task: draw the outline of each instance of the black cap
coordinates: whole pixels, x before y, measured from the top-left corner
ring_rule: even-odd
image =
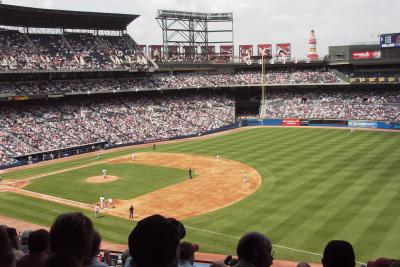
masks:
[[[169,264],[174,261],[176,257],[176,253],[181,237],[185,235],[186,231],[182,223],[174,219],[168,219],[158,214],[148,217],[138,222],[138,223],[131,233],[128,240],[130,254],[139,266],[160,266]]]

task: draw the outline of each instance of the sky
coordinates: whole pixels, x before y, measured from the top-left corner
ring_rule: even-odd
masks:
[[[255,53],[257,50],[256,45],[262,43],[288,43],[292,43],[292,55],[301,58],[305,58],[308,50],[308,42],[310,30],[314,28],[317,39],[317,51],[320,56],[328,53],[328,47],[334,45],[346,45],[354,43],[377,42],[379,34],[385,33],[400,32],[400,0],[273,0],[151,0],[32,0],[2,0],[4,4],[20,5],[41,8],[49,8],[70,10],[135,14],[141,16],[128,27],[129,34],[140,44],[162,44],[162,31],[155,19],[158,9],[165,9],[196,12],[232,12],[234,19],[234,39],[236,52],[239,44],[253,44]]]

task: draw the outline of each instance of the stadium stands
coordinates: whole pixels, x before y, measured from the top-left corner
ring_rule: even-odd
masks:
[[[0,166],[12,163],[10,156],[25,154],[41,151],[52,151],[68,147],[105,141],[111,144],[124,144],[198,134],[227,125],[235,121],[235,108],[233,96],[225,93],[209,92],[200,93],[190,92],[147,95],[132,97],[117,97],[110,99],[106,97],[94,97],[79,101],[75,99],[62,101],[33,103],[17,106],[11,104],[0,110],[0,120],[4,123],[0,131]]]
[[[14,30],[0,29],[0,71],[55,70],[112,70],[125,69],[146,70],[150,66],[144,55],[136,50],[135,43],[129,35],[111,36],[97,36],[90,33],[41,34],[27,34]]]

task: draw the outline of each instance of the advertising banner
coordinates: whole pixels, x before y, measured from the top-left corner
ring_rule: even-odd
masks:
[[[355,60],[372,59],[380,59],[381,57],[381,52],[379,51],[365,51],[361,52],[355,51],[353,52],[352,53],[352,59]]]
[[[220,54],[223,55],[231,56],[233,53],[233,46],[231,45],[221,45],[220,48]]]
[[[184,53],[185,59],[190,59],[192,58],[193,60],[196,54],[195,47],[193,46],[185,46],[184,49]]]
[[[380,43],[382,48],[387,48],[400,47],[400,33],[396,33],[392,34],[382,34],[380,37]]]
[[[300,119],[283,119],[282,124],[284,126],[300,126]]]
[[[150,57],[155,60],[161,60],[162,56],[162,50],[163,46],[161,45],[150,45],[149,47]]]
[[[215,46],[210,46],[206,47],[204,46],[202,47],[202,51],[203,55],[208,49],[208,54],[211,55],[215,55],[216,51]]]
[[[177,58],[179,54],[179,47],[177,46],[167,46],[167,52],[168,58]]]
[[[369,121],[363,121],[349,120],[348,123],[348,127],[363,128],[376,128],[378,127],[378,123],[377,122]]]
[[[244,61],[250,60],[253,55],[253,45],[240,45],[239,48],[239,52],[240,58],[243,62]]]
[[[280,44],[277,44],[276,47],[276,58],[279,59],[285,59],[290,60],[291,58],[291,44],[289,43],[284,43]]]
[[[136,50],[141,53],[145,54],[146,52],[146,45],[137,45]]]
[[[263,56],[263,54],[266,59],[272,59],[272,44],[259,44],[258,47],[258,56]]]

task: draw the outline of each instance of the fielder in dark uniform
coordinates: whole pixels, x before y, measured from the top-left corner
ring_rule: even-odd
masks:
[[[132,204],[131,205],[129,209],[129,218],[132,219],[133,219],[134,213],[134,208]]]

